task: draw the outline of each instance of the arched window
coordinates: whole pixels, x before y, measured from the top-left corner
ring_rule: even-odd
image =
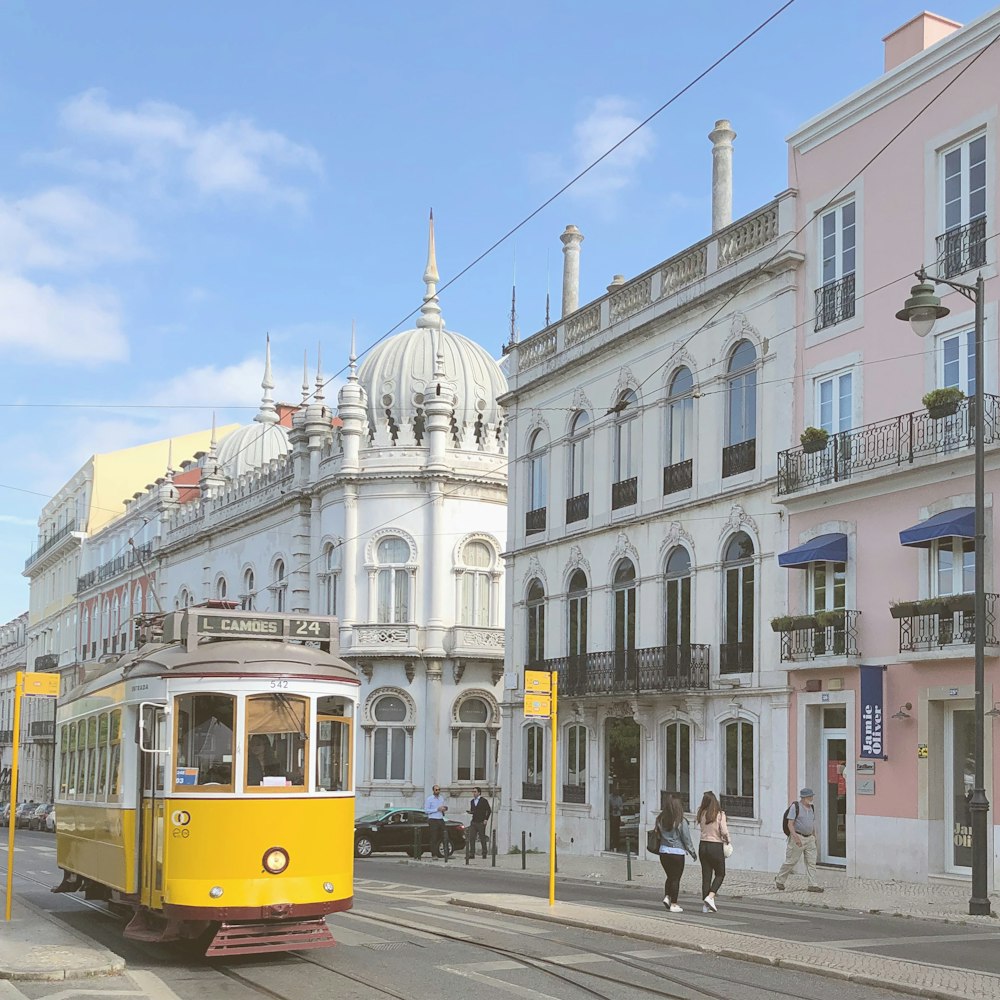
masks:
[[[733,535],[726,546],[723,559],[724,589],[723,627],[725,640],[720,646],[720,673],[750,672],[753,668],[754,622],[755,617],[754,552],[753,542],[745,532],[740,531]]]
[[[575,724],[567,727],[565,731],[565,774],[562,800],[569,803],[586,803],[587,769],[587,727]]]
[[[541,583],[536,577],[529,585],[527,596],[527,641],[526,660],[528,666],[536,666],[541,664],[545,657],[545,592]]]
[[[669,389],[666,409],[664,495],[691,487],[692,483],[693,433],[693,379],[689,368],[681,367],[672,378]]]
[[[142,588],[141,584],[136,584],[132,591],[130,626],[131,637],[133,646],[138,646],[138,639],[139,635],[138,620],[143,611],[142,594]]]
[[[756,436],[756,353],[750,341],[743,340],[736,345],[730,357],[727,370],[727,404],[728,408],[726,441],[727,445],[733,445],[753,440]]]
[[[248,568],[244,573],[243,580],[243,592],[241,596],[241,606],[243,610],[255,610],[255,575],[252,568]]]
[[[183,587],[180,591],[176,603],[176,607],[182,610],[188,608],[194,603],[191,595],[187,588]]]
[[[680,796],[686,810],[691,810],[690,781],[691,759],[691,728],[686,722],[670,722],[663,727],[664,741],[664,785],[662,791],[667,794],[675,793]]]
[[[462,546],[459,570],[460,606],[460,623],[464,625],[483,627],[489,627],[494,624],[493,617],[494,596],[493,587],[495,553],[489,544],[480,540],[471,540]]]
[[[378,698],[373,707],[372,714],[376,724],[372,735],[373,745],[372,776],[374,781],[405,781],[407,768],[408,720],[408,707],[398,695],[387,694]]]
[[[542,801],[544,797],[545,765],[545,740],[543,727],[535,722],[524,726],[524,764],[522,790],[522,798],[528,800]]]
[[[588,648],[588,580],[583,570],[577,569],[572,575],[569,586],[567,651],[571,662],[585,658]]]
[[[111,645],[112,651],[118,651],[121,616],[119,599],[116,594],[112,602],[111,619],[111,633],[112,641]]]
[[[631,684],[634,679],[636,636],[636,574],[634,565],[630,559],[624,558],[617,563],[613,579],[614,611],[613,617],[614,633],[615,681],[620,690],[622,684]]]
[[[637,497],[636,485],[637,469],[637,443],[634,439],[638,404],[637,396],[630,388],[620,394],[616,406],[614,430],[612,480],[613,478],[612,508],[617,509],[635,504]]]
[[[569,488],[567,506],[567,523],[585,519],[589,513],[589,470],[587,465],[588,443],[590,416],[584,411],[578,411],[574,416],[571,424],[569,446]]]
[[[320,576],[321,585],[322,614],[333,616],[337,615],[339,578],[340,574],[340,546],[333,543],[327,543],[323,551],[322,568]]]
[[[529,438],[527,459],[528,467],[528,489],[526,523],[526,535],[544,531],[546,522],[547,496],[547,443],[543,429],[536,429]]]
[[[681,546],[677,546],[669,554],[666,565],[666,619],[665,642],[666,647],[689,647],[691,639],[691,566],[689,553]]]
[[[277,559],[274,564],[272,576],[272,583],[270,589],[272,593],[272,603],[274,611],[280,613],[284,612],[286,604],[287,582],[285,564],[282,559]]]
[[[220,576],[216,582],[216,598],[219,600],[225,600],[227,597],[228,587],[226,579],[224,576]]]
[[[455,731],[455,743],[456,779],[460,782],[489,782],[489,765],[494,753],[493,736],[488,727],[491,715],[490,708],[484,699],[476,697],[466,697],[458,707],[457,714],[459,725]]]
[[[377,622],[383,624],[394,624],[408,623],[410,619],[410,572],[406,565],[409,561],[410,551],[409,545],[403,538],[392,536],[382,539],[378,544],[376,552],[378,567],[376,578]]]
[[[748,720],[734,720],[727,723],[724,730],[725,748],[725,769],[724,792],[721,798],[722,809],[730,816],[750,818],[754,817],[754,725]]]

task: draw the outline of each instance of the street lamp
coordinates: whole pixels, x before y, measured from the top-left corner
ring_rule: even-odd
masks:
[[[926,337],[936,320],[950,313],[934,293],[936,283],[943,284],[959,292],[975,304],[975,391],[972,402],[973,414],[975,489],[975,584],[974,607],[975,765],[974,786],[969,804],[972,824],[972,891],[969,901],[969,914],[974,915],[991,915],[987,881],[987,822],[989,806],[985,788],[984,769],[985,753],[984,680],[985,632],[985,561],[984,384],[984,281],[981,273],[973,286],[940,278],[929,281],[923,269],[916,273],[919,283],[913,286],[903,309],[896,313],[897,319],[909,321],[917,336]]]

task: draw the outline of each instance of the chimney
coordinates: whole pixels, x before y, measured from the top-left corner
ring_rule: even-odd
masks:
[[[962,24],[929,12],[925,11],[883,38],[884,46],[884,71],[888,72],[962,27]]]
[[[732,220],[732,143],[736,136],[729,121],[723,119],[716,122],[714,130],[708,136],[713,144],[712,203],[712,231],[716,232],[728,226]]]
[[[578,309],[579,299],[580,246],[584,238],[575,225],[568,225],[560,238],[563,244],[564,259],[562,303],[562,317]]]

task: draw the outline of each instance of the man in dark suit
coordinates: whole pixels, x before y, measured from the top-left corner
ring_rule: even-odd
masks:
[[[466,857],[470,858],[475,856],[475,842],[478,835],[481,844],[483,860],[487,858],[487,835],[486,828],[492,812],[490,804],[482,795],[481,789],[477,786],[474,790],[474,796],[471,800],[469,811],[471,818],[469,823],[466,847]]]

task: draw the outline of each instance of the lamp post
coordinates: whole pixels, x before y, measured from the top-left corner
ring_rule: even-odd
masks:
[[[926,337],[937,319],[949,314],[949,310],[934,293],[936,281],[957,291],[975,304],[975,391],[972,402],[973,412],[975,491],[975,580],[974,611],[975,765],[974,786],[969,804],[972,828],[972,891],[969,901],[969,914],[988,916],[991,912],[987,881],[988,851],[987,824],[989,804],[985,788],[984,767],[985,763],[984,668],[986,619],[985,604],[985,560],[984,373],[984,280],[980,273],[974,286],[940,278],[929,281],[924,270],[916,272],[919,283],[913,286],[903,309],[896,313],[897,319],[909,321],[917,336]]]

